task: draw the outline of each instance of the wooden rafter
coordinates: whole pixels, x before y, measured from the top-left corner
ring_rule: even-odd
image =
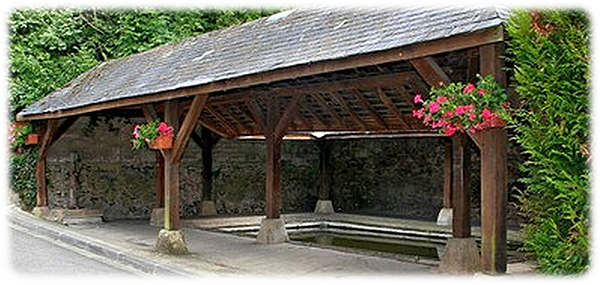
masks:
[[[305,106],[301,107],[313,117],[316,119],[317,123],[321,124],[322,126],[326,128],[328,126],[320,116],[317,115],[315,111],[311,108],[307,106]]]
[[[333,118],[341,125],[343,126],[347,126],[347,122],[341,118],[334,108],[328,104],[320,94],[314,94],[310,96]]]
[[[288,104],[280,118],[274,130],[274,134],[279,137],[283,137],[284,136],[288,126],[293,121],[297,114],[300,107],[305,96],[295,95],[292,99]]]
[[[209,105],[208,104],[205,108],[211,115],[217,119],[222,126],[226,129],[227,133],[232,134],[233,136],[237,135],[238,132],[233,127],[223,116]],[[230,134],[228,137],[231,136]]]
[[[411,128],[412,126],[407,123],[402,113],[396,106],[393,102],[385,93],[381,88],[376,88],[376,92],[387,108],[389,109],[394,113],[401,123],[402,126],[406,128]]]
[[[222,105],[220,109],[220,113],[226,115],[227,115],[241,128],[243,132],[250,133],[252,133],[252,130],[247,126],[242,121],[239,117],[232,112],[231,113],[231,108],[235,108],[234,104],[229,104],[225,106]]]
[[[221,136],[227,138],[231,138],[235,136],[235,134],[231,133],[225,132],[220,128],[217,125],[213,120],[204,116],[200,119],[199,123],[204,127]]]
[[[354,122],[360,125],[361,130],[366,130],[368,126],[364,123],[360,117],[344,99],[340,97],[336,90],[329,90],[330,95],[332,99],[336,101],[344,111],[350,115]]]
[[[358,90],[354,89],[350,91],[357,99],[364,109],[366,109],[373,118],[377,123],[380,126],[385,129],[388,129],[388,126],[384,119],[376,112],[370,104],[362,95]]]

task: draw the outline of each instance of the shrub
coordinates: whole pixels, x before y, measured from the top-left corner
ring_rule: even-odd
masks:
[[[584,272],[589,266],[589,196],[590,192],[588,163],[589,159],[589,65],[589,23],[587,15],[581,11],[564,11],[549,10],[537,12],[516,11],[512,14],[507,27],[509,36],[508,49],[512,66],[514,87],[519,97],[521,108],[510,123],[516,132],[515,140],[522,146],[525,161],[521,167],[522,173],[521,181],[527,186],[518,193],[519,208],[527,223],[525,230],[526,237],[525,248],[535,255],[542,272],[556,274],[574,274]]]
[[[37,148],[29,147],[23,149],[22,154],[14,154],[10,156],[10,179],[12,191],[18,195],[19,199],[19,207],[27,211],[31,211],[36,205],[36,181],[35,176],[37,157]]]

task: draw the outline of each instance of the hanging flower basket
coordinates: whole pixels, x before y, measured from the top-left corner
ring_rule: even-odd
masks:
[[[173,144],[173,138],[174,137],[170,136],[161,135],[161,136],[156,137],[153,142],[149,144],[149,148],[158,150],[163,149],[171,149]]]
[[[34,145],[39,143],[39,134],[29,134],[26,139],[25,142],[26,145]]]
[[[141,125],[135,125],[133,132],[133,138],[132,142],[134,151],[136,149],[142,148],[147,146],[152,149],[168,149],[172,148],[173,140],[173,128],[166,123],[156,120],[156,121]]]
[[[414,100],[415,106],[421,104],[421,108],[413,110],[413,116],[423,121],[425,125],[433,129],[438,129],[441,133],[451,136],[458,132],[467,132],[470,134],[475,134],[489,128],[504,128],[506,120],[510,117],[506,92],[495,81],[491,75],[484,77],[478,76],[479,81],[475,84],[452,83],[445,86],[432,88],[428,99],[424,101],[421,95],[415,95]]]

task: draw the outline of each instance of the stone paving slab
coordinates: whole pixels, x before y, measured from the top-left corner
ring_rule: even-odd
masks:
[[[274,245],[259,245],[254,242],[254,238],[242,237],[229,234],[187,228],[183,230],[190,254],[182,256],[174,256],[161,254],[154,251],[154,245],[160,229],[149,225],[148,221],[128,221],[112,222],[99,225],[84,225],[67,227],[49,222],[15,209],[11,212],[11,222],[52,235],[58,239],[68,239],[74,244],[106,257],[127,260],[134,266],[144,267],[156,274],[171,273],[180,275],[205,276],[282,276],[299,277],[316,276],[339,277],[364,275],[395,276],[434,274],[438,272],[437,267],[373,256],[369,256],[289,243]]]

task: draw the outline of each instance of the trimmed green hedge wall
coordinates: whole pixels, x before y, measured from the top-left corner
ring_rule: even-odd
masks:
[[[534,253],[542,272],[554,274],[578,274],[589,268],[589,215],[590,173],[588,167],[589,151],[589,65],[589,20],[585,12],[570,10],[546,10],[537,12],[517,11],[511,16],[507,29],[510,37],[508,50],[513,66],[513,83],[520,100],[520,108],[511,125],[516,131],[516,140],[522,147],[526,160],[522,166],[522,181],[526,186],[518,196],[520,210],[526,219],[526,249]]]

